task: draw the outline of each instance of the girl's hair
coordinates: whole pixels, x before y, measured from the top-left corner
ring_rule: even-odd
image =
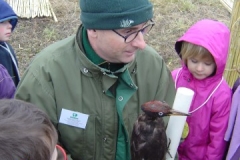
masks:
[[[211,60],[215,63],[214,57],[212,55],[207,49],[201,46],[197,45],[187,42],[183,41],[182,43],[181,52],[180,50],[180,55],[185,65],[186,63],[187,65],[187,59],[190,58],[197,57],[203,59]]]
[[[1,159],[8,160],[50,160],[54,149],[57,142],[57,133],[53,125],[48,117],[44,112],[39,109],[34,105],[20,100],[13,99],[9,100],[5,99],[6,100],[0,100],[0,155]]]

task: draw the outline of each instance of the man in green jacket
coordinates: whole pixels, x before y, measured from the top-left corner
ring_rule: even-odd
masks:
[[[160,100],[172,105],[175,97],[175,89],[172,77],[162,57],[153,49],[145,43],[144,37],[151,29],[155,25],[152,20],[153,14],[152,4],[147,0],[80,0],[81,14],[81,24],[75,36],[70,37],[55,43],[46,48],[36,56],[26,71],[17,89],[16,98],[33,103],[43,110],[49,115],[59,134],[59,143],[65,148],[69,155],[69,159],[78,160],[130,160],[130,137],[134,123],[142,112],[140,106],[144,103],[151,100]]]

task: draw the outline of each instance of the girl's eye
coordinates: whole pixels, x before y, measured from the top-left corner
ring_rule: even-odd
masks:
[[[211,62],[207,62],[209,63],[205,63],[205,65],[210,66],[214,63]]]
[[[198,61],[194,59],[190,59],[192,63],[197,63]]]

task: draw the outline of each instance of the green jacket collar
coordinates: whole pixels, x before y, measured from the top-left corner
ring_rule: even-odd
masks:
[[[105,62],[105,60],[98,56],[93,49],[90,44],[88,40],[87,30],[83,27],[82,28],[82,33],[83,47],[85,51],[87,58],[95,64],[97,65],[101,64]]]

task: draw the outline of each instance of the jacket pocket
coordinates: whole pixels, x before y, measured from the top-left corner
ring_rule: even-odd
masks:
[[[89,160],[96,159],[96,116],[94,115],[89,115],[85,129],[71,126],[64,124],[59,123],[58,125],[59,137],[59,141],[65,148],[69,155],[70,154],[72,159],[79,160]]]

